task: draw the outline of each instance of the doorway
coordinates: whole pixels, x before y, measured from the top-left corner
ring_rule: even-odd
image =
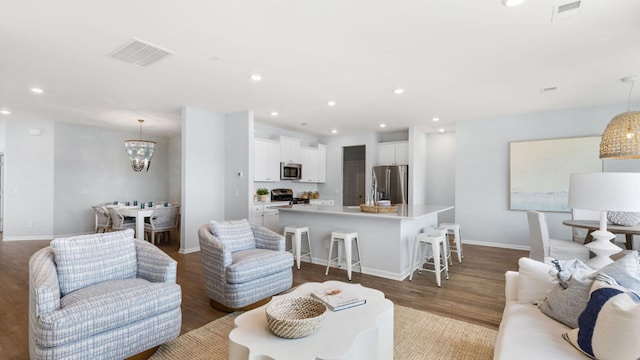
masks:
[[[343,147],[343,206],[357,206],[365,202],[365,184],[366,178],[365,174],[366,162],[366,145],[360,145],[358,146],[353,146]]]

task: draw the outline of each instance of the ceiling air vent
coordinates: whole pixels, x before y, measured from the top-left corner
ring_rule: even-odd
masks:
[[[133,39],[122,46],[112,53],[112,57],[123,61],[132,64],[145,67],[173,53],[169,51],[148,43],[135,39]]]
[[[559,20],[571,17],[578,15],[581,7],[583,6],[584,0],[578,0],[580,1],[575,1],[562,4],[563,5],[554,6],[553,12],[552,21]]]

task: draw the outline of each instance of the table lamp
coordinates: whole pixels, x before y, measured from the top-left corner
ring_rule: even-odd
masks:
[[[610,242],[616,236],[607,230],[607,211],[615,211],[636,212],[640,211],[640,173],[605,173],[582,173],[570,175],[569,196],[568,204],[570,208],[596,210],[601,211],[600,222],[600,229],[591,233],[595,241],[584,245],[597,255],[586,263],[590,266],[598,269],[612,262],[610,256],[623,250]]]

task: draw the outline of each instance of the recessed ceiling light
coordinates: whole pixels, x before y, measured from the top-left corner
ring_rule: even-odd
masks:
[[[1,111],[0,109],[0,114],[5,115],[9,115],[12,113],[9,110],[3,109]]]
[[[386,126],[386,124],[380,124],[379,127],[381,128],[385,128]]]
[[[336,105],[336,102],[334,101],[328,101],[327,105],[332,107]]]
[[[398,94],[402,94],[404,93],[404,89],[400,88],[397,89],[396,90],[395,88],[394,93],[400,95]]]
[[[445,133],[445,129],[444,128],[440,128],[439,130],[438,128],[438,132],[442,134]]]
[[[275,117],[279,115],[280,114],[276,111],[272,111],[270,114],[270,115]]]
[[[256,81],[260,81],[262,78],[263,77],[259,74],[255,74],[251,75],[251,80]]]
[[[42,89],[38,88],[32,88],[30,89],[33,93],[38,94],[42,94],[44,91]]]
[[[525,0],[502,0],[502,4],[505,6],[509,7],[513,7],[518,6],[525,2]]]
[[[331,133],[336,134],[338,132],[337,129],[333,129],[332,128]]]
[[[435,117],[431,119],[433,120],[431,121],[436,122],[440,120],[438,117]]]

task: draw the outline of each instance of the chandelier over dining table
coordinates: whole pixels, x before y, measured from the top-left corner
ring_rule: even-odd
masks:
[[[148,171],[150,166],[151,161],[156,149],[156,142],[142,139],[142,124],[145,120],[139,119],[140,127],[140,140],[125,140],[125,145],[131,164],[132,169],[137,172],[139,172],[143,170]]]

